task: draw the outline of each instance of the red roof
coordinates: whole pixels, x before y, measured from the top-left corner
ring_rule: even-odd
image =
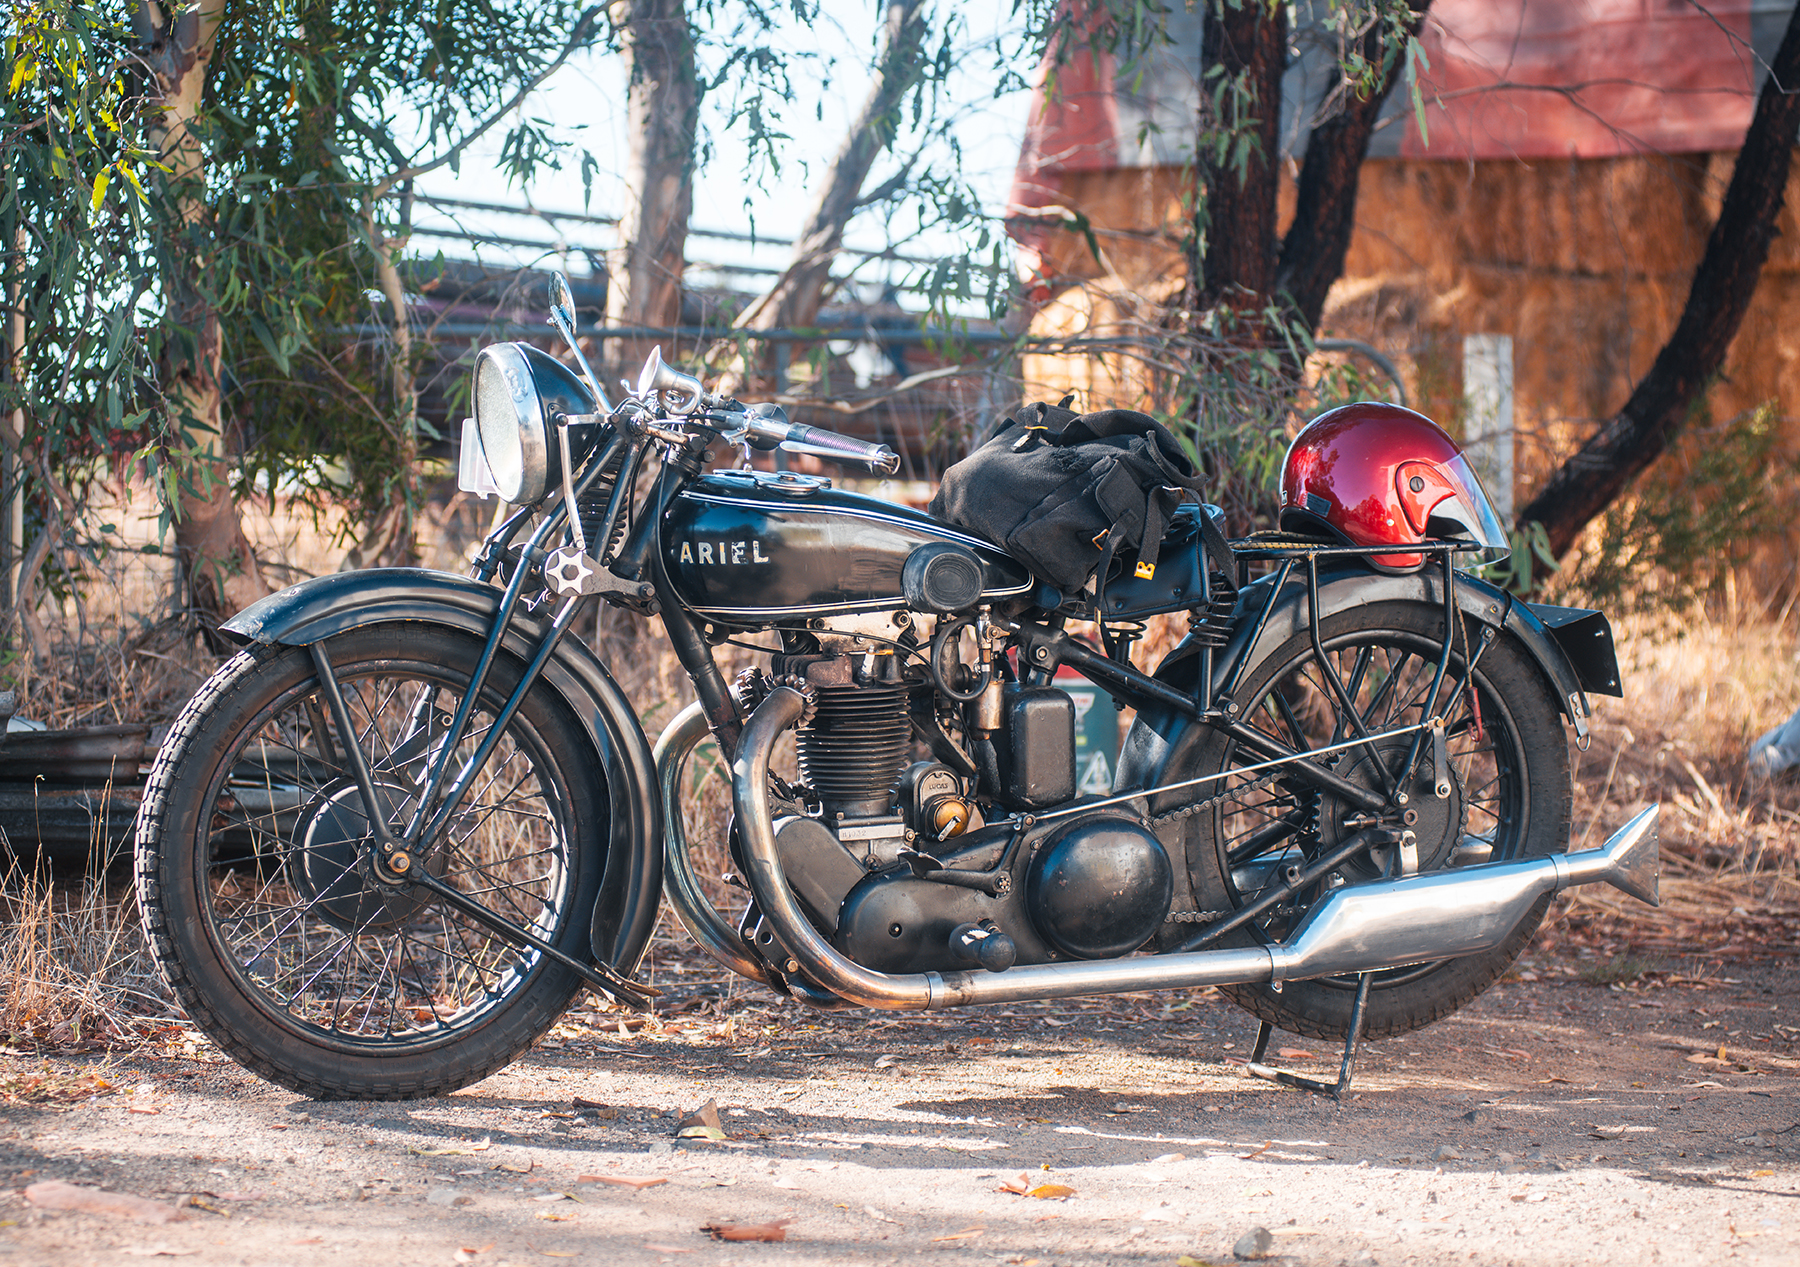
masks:
[[[1419,77],[1426,108],[1426,137],[1421,137],[1410,107],[1398,150],[1405,157],[1463,159],[1573,157],[1606,157],[1647,152],[1688,153],[1736,148],[1748,126],[1761,74],[1752,36],[1752,0],[1707,0],[1704,9],[1688,0],[1434,0],[1421,42],[1431,65]]]
[[[1371,156],[1455,159],[1604,157],[1647,152],[1686,153],[1736,148],[1748,125],[1757,88],[1789,12],[1772,0],[1709,0],[1703,8],[1689,0],[1435,0],[1420,41],[1428,64],[1418,74],[1428,136],[1421,137],[1407,84],[1397,85],[1371,147]],[[1182,6],[1169,15],[1171,42],[1133,67],[1128,89],[1115,85],[1115,56],[1082,49],[1054,73],[1054,92],[1035,94],[1012,200],[1021,209],[1055,204],[1057,174],[1182,162],[1190,152],[1197,100],[1199,19]],[[1296,97],[1315,101],[1327,78],[1330,41],[1295,34],[1299,55],[1284,82],[1284,142],[1303,149]]]

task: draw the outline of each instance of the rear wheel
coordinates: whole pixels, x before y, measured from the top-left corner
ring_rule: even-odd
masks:
[[[1230,944],[1282,941],[1330,888],[1411,870],[1426,872],[1560,851],[1567,846],[1572,792],[1566,740],[1555,698],[1529,653],[1504,635],[1486,647],[1465,690],[1466,649],[1480,648],[1480,627],[1471,627],[1467,638],[1457,635],[1437,711],[1445,721],[1448,795],[1441,795],[1427,741],[1408,790],[1413,848],[1384,847],[1370,851],[1225,940]],[[1396,787],[1414,736],[1381,737],[1379,732],[1421,723],[1443,643],[1443,609],[1414,603],[1384,603],[1330,615],[1321,621],[1322,662],[1304,631],[1250,668],[1236,694],[1246,723],[1297,750],[1316,749],[1369,733],[1371,742],[1319,760],[1352,783],[1385,793]],[[1181,824],[1190,879],[1198,909],[1230,913],[1279,885],[1282,871],[1324,855],[1358,829],[1355,806],[1303,783],[1262,771],[1226,780],[1227,798]],[[1490,986],[1522,951],[1549,905],[1546,896],[1499,947],[1486,953],[1380,972],[1373,980],[1363,1032],[1373,1038],[1403,1033],[1449,1014]],[[1348,977],[1225,988],[1226,996],[1270,1023],[1309,1037],[1341,1038],[1347,1034],[1358,978]],[[1243,745],[1207,728],[1195,727],[1175,754],[1165,775],[1170,780],[1237,769],[1263,760]],[[1194,927],[1177,924],[1166,941],[1178,941]],[[1171,793],[1161,811],[1195,794]]]
[[[442,628],[410,624],[371,627],[331,638],[327,648],[356,732],[344,735],[332,720],[307,649],[257,646],[231,660],[194,696],[159,752],[138,824],[136,865],[144,923],[155,955],[189,1016],[238,1061],[270,1080],[320,1098],[386,1099],[446,1093],[498,1070],[554,1024],[581,987],[580,977],[534,950],[517,948],[420,889],[383,889],[367,877],[359,859],[370,828],[346,750],[354,742],[365,754],[391,826],[404,831],[482,647],[479,640]],[[588,924],[599,882],[603,842],[592,835],[607,819],[583,757],[589,746],[576,720],[556,696],[541,688],[529,693],[442,839],[420,853],[431,874],[578,959],[588,958]],[[452,761],[452,772],[475,751],[521,673],[518,662],[501,656]]]

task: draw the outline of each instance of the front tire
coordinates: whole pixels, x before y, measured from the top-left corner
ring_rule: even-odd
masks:
[[[339,733],[306,648],[255,646],[226,663],[189,702],[158,754],[138,822],[135,865],[144,924],[153,953],[189,1017],[245,1067],[283,1086],[322,1099],[397,1099],[448,1093],[504,1067],[553,1025],[582,987],[578,975],[536,951],[517,948],[419,890],[377,889],[358,867],[367,824],[344,744],[361,744],[397,831],[403,829],[483,646],[476,638],[438,627],[412,623],[368,627],[333,637],[326,646],[357,734]],[[607,820],[588,740],[561,699],[540,687],[525,698],[441,842],[420,852],[430,872],[581,961],[589,956],[588,921],[598,889],[605,842],[595,835]],[[481,741],[523,671],[518,661],[500,655],[450,765],[453,774]]]
[[[1479,655],[1470,688],[1448,698],[1465,676],[1467,654],[1480,647],[1481,627],[1469,622],[1457,635],[1437,710],[1444,719],[1452,778],[1449,797],[1436,797],[1429,743],[1421,754],[1412,795],[1419,872],[1561,852],[1567,847],[1573,798],[1567,744],[1556,699],[1525,648],[1502,634]],[[1370,733],[1419,723],[1444,641],[1444,610],[1434,605],[1390,601],[1337,613],[1320,620],[1325,663],[1345,689],[1341,695],[1321,666],[1308,632],[1303,630],[1250,668],[1235,696],[1248,724],[1301,751],[1355,737],[1351,706]],[[1226,785],[1248,789],[1181,823],[1182,841],[1197,909],[1228,913],[1250,903],[1273,882],[1277,868],[1314,859],[1350,834],[1349,807],[1295,779],[1260,787],[1243,775]],[[1381,972],[1372,981],[1363,1035],[1380,1038],[1405,1033],[1448,1015],[1487,989],[1525,948],[1549,904],[1546,896],[1498,947],[1486,953]],[[1224,995],[1267,1022],[1306,1037],[1335,1039],[1346,1037],[1358,978],[1347,977],[1223,988]],[[1232,770],[1260,759],[1212,728],[1195,726],[1181,739],[1165,771],[1165,781]],[[1377,788],[1403,768],[1409,735],[1320,759],[1354,782]],[[1238,945],[1283,940],[1328,888],[1328,881],[1223,940]],[[1331,882],[1371,881],[1397,867],[1385,848],[1343,868]],[[1169,793],[1153,810],[1168,811],[1195,794]],[[1164,944],[1178,943],[1194,926],[1175,923]]]

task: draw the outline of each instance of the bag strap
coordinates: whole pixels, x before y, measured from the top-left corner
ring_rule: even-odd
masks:
[[[1213,565],[1221,573],[1230,592],[1236,593],[1237,588],[1236,565],[1235,556],[1228,539],[1203,504],[1198,510],[1198,517],[1202,544]]]

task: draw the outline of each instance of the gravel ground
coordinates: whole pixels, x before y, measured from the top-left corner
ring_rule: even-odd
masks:
[[[0,1055],[0,1263],[95,1264],[169,1256],[209,1263],[526,1264],[560,1259],[609,1264],[1158,1264],[1231,1263],[1236,1250],[1294,1264],[1800,1262],[1800,1019],[1793,966],[1720,963],[1651,972],[1540,957],[1455,1017],[1407,1038],[1366,1045],[1353,1093],[1341,1104],[1250,1079],[1228,1059],[1249,1052],[1255,1023],[1208,991],[934,1016],[818,1015],[710,986],[671,989],[665,1017],[623,1034],[618,1014],[578,1011],[539,1050],[492,1079],[445,1099],[393,1104],[317,1103],[256,1080],[192,1038],[121,1056]],[[82,1206],[134,1193],[158,1223],[108,1209],[46,1209],[52,1180],[79,1186]],[[725,1142],[676,1140],[679,1121],[707,1100],[717,1101]],[[1288,1065],[1329,1076],[1336,1054],[1278,1033]],[[716,1240],[705,1225],[755,1228],[780,1222],[781,1243]]]

